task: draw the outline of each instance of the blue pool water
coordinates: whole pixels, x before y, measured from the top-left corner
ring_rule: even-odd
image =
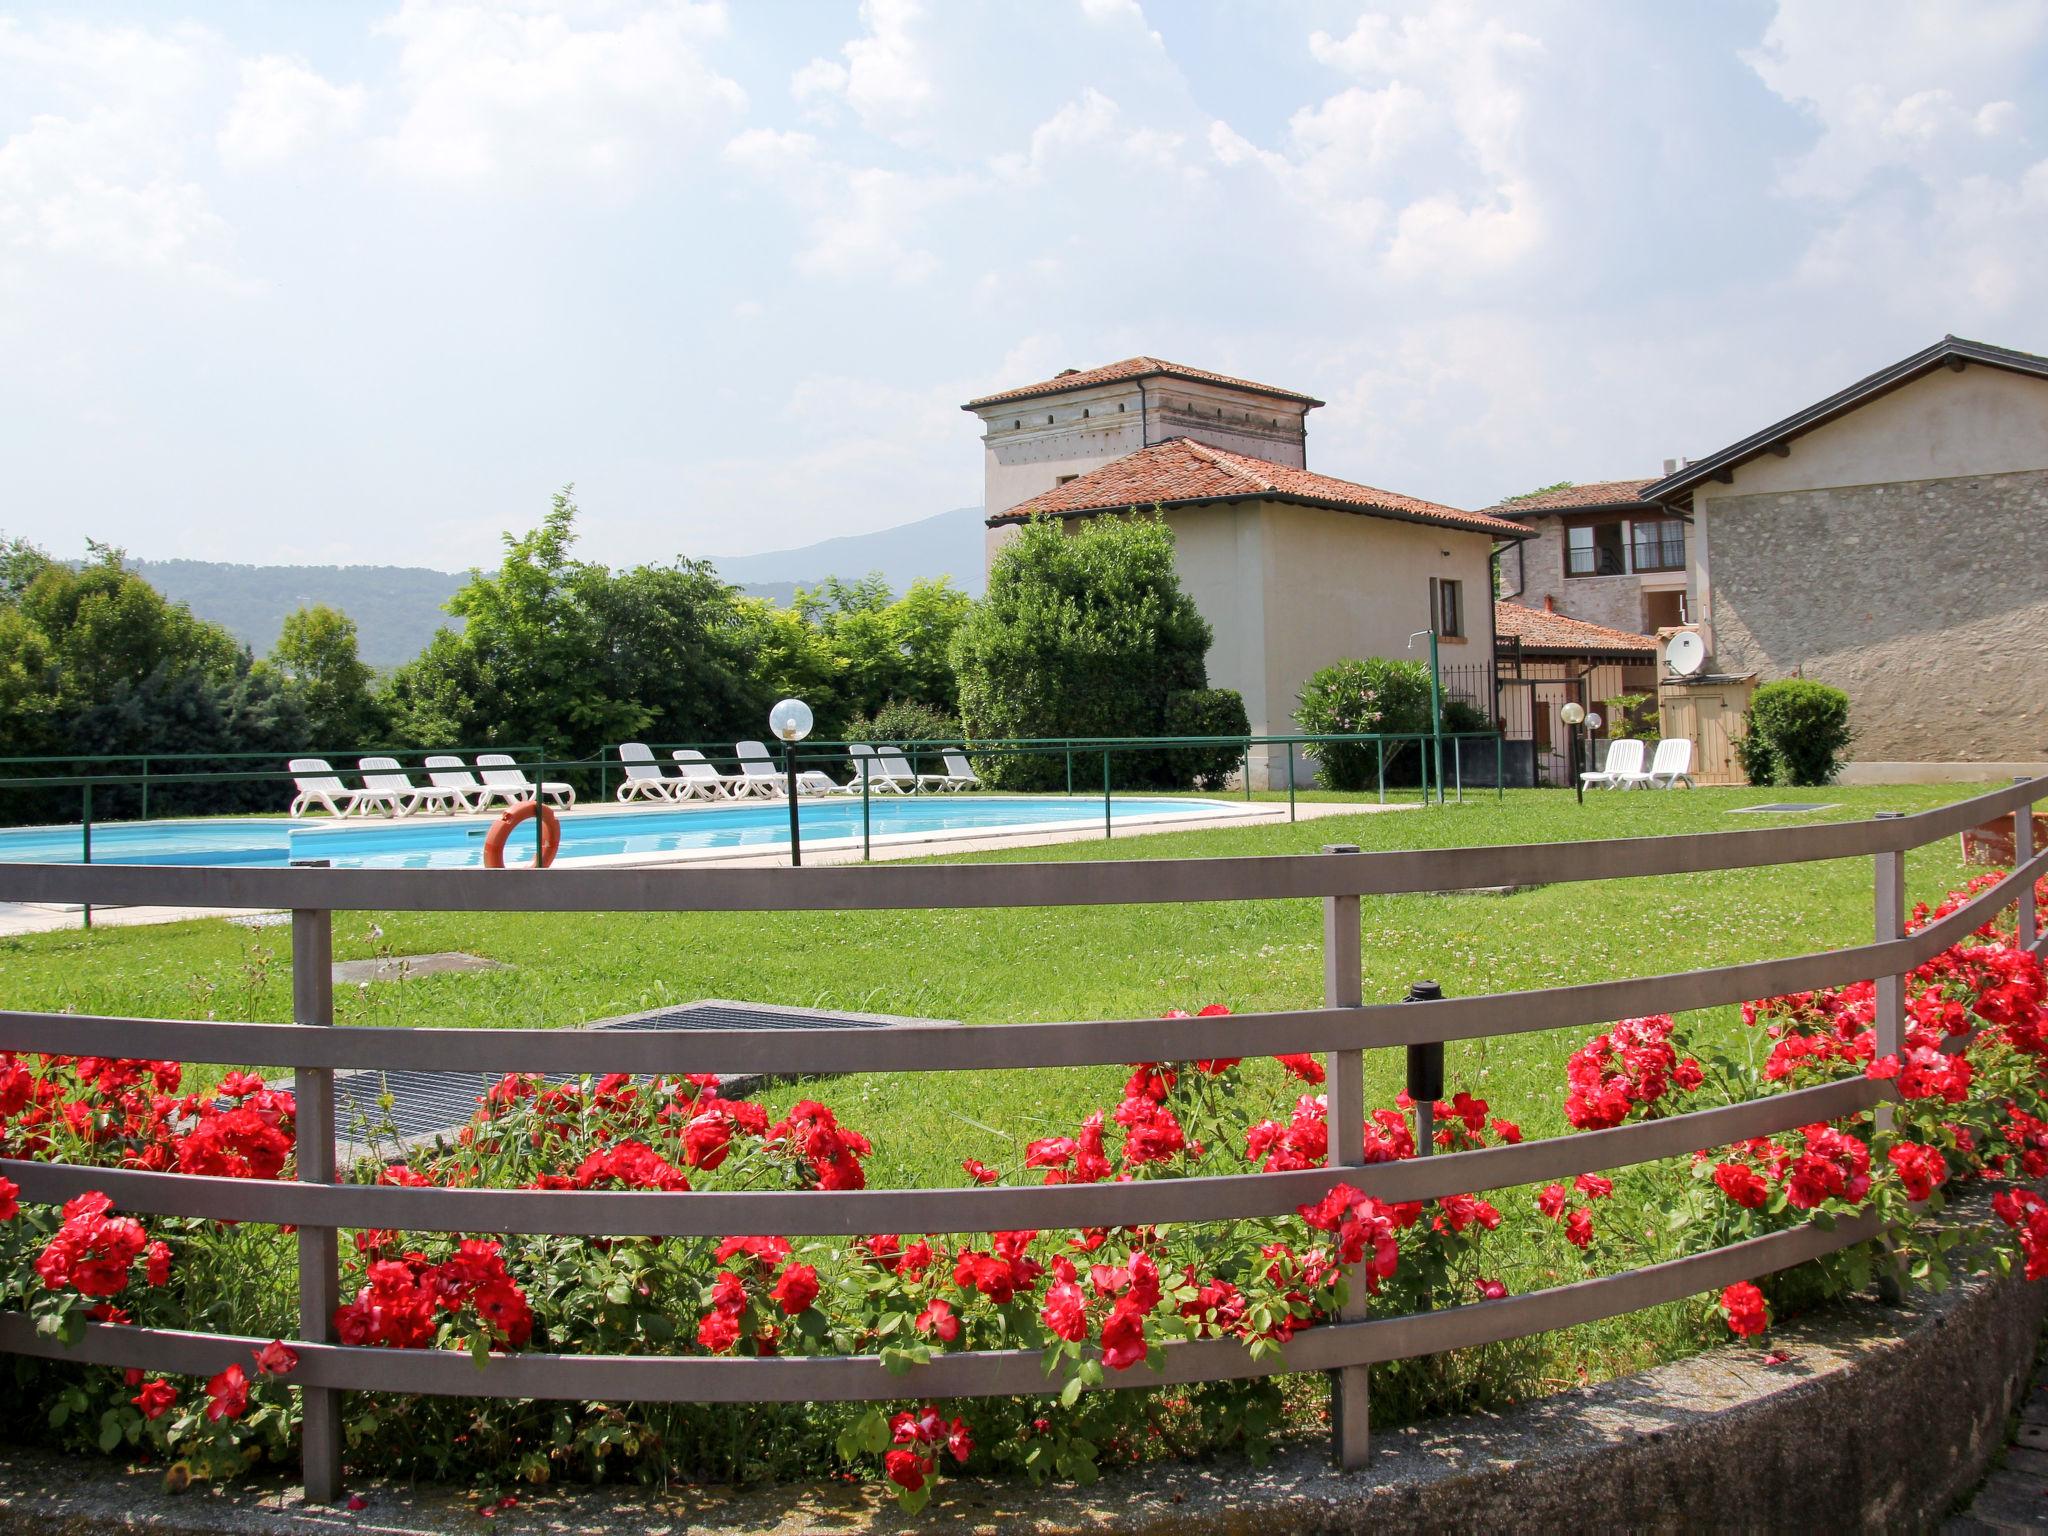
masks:
[[[337,868],[450,868],[478,866],[490,818],[421,816],[402,820],[347,821],[222,818],[94,826],[92,840],[93,863],[282,866],[294,860],[327,859]],[[562,859],[784,846],[789,838],[786,802],[764,802],[686,809],[579,809],[562,814]],[[873,838],[910,834],[1027,831],[1061,823],[1101,826],[1100,797],[963,795],[878,796],[869,802]],[[82,834],[75,826],[0,829],[0,862],[80,862]],[[857,798],[800,802],[801,832],[806,842],[860,837],[862,809]],[[1112,799],[1113,821],[1198,814],[1216,810],[1217,801],[1135,795]],[[529,854],[531,826],[513,834],[510,862]]]

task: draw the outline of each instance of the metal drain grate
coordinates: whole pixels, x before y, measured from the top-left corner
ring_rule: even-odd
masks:
[[[369,1152],[375,1142],[388,1149],[393,1140],[406,1145],[452,1136],[471,1119],[479,1100],[503,1074],[490,1073],[365,1070],[335,1074],[337,1143],[344,1160]],[[885,1029],[903,1025],[953,1022],[885,1015],[771,1006],[721,1000],[703,1001],[599,1020],[583,1027],[595,1030],[685,1031],[723,1029],[791,1031],[822,1026]],[[721,1074],[721,1093],[739,1098],[759,1088],[761,1076]]]

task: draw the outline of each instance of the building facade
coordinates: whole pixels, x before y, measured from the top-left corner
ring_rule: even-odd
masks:
[[[1302,422],[1314,398],[1141,358],[968,403],[986,425],[990,556],[1032,516],[1054,517],[1075,528],[1091,517],[1160,513],[1175,534],[1179,580],[1215,632],[1208,660],[1209,683],[1241,693],[1255,735],[1291,733],[1300,689],[1316,670],[1347,657],[1427,657],[1427,634],[1436,632],[1443,663],[1492,668],[1491,558],[1496,542],[1520,542],[1526,530],[1500,519],[1307,471]],[[1132,438],[1095,441],[1098,402],[1129,394],[1116,433],[1175,433],[1075,469]],[[1283,749],[1260,749],[1247,765],[1255,787],[1287,782]],[[1248,432],[1274,434],[1259,446],[1287,452],[1287,459],[1271,458],[1236,447]],[[1034,437],[1019,425],[1026,399],[1042,427]],[[1311,769],[1297,762],[1298,781],[1306,783]]]
[[[1715,672],[1777,678],[1802,675],[1842,687],[1851,699],[1853,776],[1875,780],[1984,776],[2048,765],[2048,592],[2040,579],[2039,533],[2048,520],[2048,358],[1951,337],[1644,489],[1643,496],[1693,520],[1688,549],[1691,605]]]
[[[1485,509],[1492,515],[1521,523],[1536,536],[1503,555],[1503,596],[1521,604],[1613,630],[1642,635],[1687,622],[1686,521],[1641,496],[1654,478],[1573,485],[1516,499]]]

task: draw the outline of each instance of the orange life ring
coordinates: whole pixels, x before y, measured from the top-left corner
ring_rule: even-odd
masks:
[[[554,810],[535,799],[521,802],[506,811],[486,834],[483,851],[483,867],[493,869],[505,869],[504,852],[511,834],[528,819],[538,815],[540,822],[538,859],[536,867],[544,869],[550,866],[558,853],[561,841],[560,821]]]

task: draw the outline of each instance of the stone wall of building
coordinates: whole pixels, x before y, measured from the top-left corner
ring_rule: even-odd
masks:
[[[1645,632],[1642,579],[1635,575],[1569,577],[1565,575],[1566,536],[1562,520],[1553,516],[1527,520],[1539,535],[1522,546],[1522,592],[1510,600],[1541,610],[1547,598],[1554,601],[1556,611],[1567,617],[1632,633]]]
[[[1892,483],[1712,496],[1711,523],[1714,669],[1758,673],[1763,681],[1799,674],[1839,686],[1850,694],[1856,759],[1901,762],[2048,760],[2048,590],[2039,540],[2048,520],[2048,469]]]

